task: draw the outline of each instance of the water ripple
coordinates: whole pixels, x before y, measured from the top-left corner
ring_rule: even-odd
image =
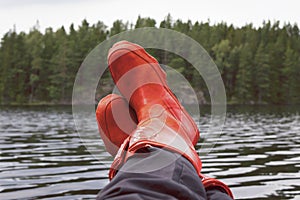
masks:
[[[108,182],[108,170],[112,160],[102,146],[102,141],[94,140],[90,135],[97,134],[97,127],[93,127],[87,118],[83,123],[86,129],[86,145],[91,146],[90,151],[94,151],[98,157],[92,156],[82,143],[76,131],[70,107],[1,107],[0,112],[0,194],[0,199],[45,199],[49,200],[56,199],[93,199],[96,195]],[[201,156],[203,163],[202,173],[212,177],[218,178],[230,186],[237,199],[297,199],[300,195],[300,128],[299,107],[276,107],[270,108],[260,107],[260,111],[254,107],[229,107],[225,125],[221,137],[216,133],[209,133],[210,116],[209,112],[201,114],[201,119],[196,120],[200,128],[202,138],[196,147],[197,151]],[[213,151],[205,148],[214,143]]]

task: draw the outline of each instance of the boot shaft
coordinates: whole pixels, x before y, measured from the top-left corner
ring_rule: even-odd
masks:
[[[139,122],[147,121],[150,117],[149,112],[154,105],[160,105],[176,119],[178,123],[174,128],[176,131],[179,127],[183,127],[185,134],[183,135],[187,135],[194,146],[199,138],[199,131],[194,121],[191,117],[181,105],[169,88],[166,82],[166,74],[161,68],[158,62],[141,47],[135,44],[127,42],[120,42],[113,46],[108,55],[108,62],[111,75],[119,90],[129,102],[131,106],[135,111]]]

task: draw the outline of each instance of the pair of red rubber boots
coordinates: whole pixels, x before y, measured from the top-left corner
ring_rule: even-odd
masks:
[[[111,179],[115,176],[118,170],[126,161],[131,156],[146,147],[152,146],[169,150],[180,154],[190,161],[199,175],[206,189],[210,187],[219,187],[232,197],[230,189],[223,183],[215,179],[205,177],[201,173],[202,163],[194,147],[199,138],[199,131],[193,119],[182,106],[169,88],[166,81],[166,75],[155,58],[149,55],[141,46],[126,41],[122,41],[115,44],[110,50],[108,54],[108,63],[110,72],[114,81],[122,96],[114,94],[108,95],[99,102],[96,113],[99,131],[108,152],[115,157],[114,161],[110,170],[109,177]]]

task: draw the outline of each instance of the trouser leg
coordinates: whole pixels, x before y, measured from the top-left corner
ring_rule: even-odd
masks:
[[[170,152],[166,150],[151,147],[147,149],[150,153],[146,156],[137,154],[132,157],[125,163],[117,174],[113,179],[98,195],[98,199],[155,199],[194,199],[196,200],[207,199],[206,192],[200,178],[198,176],[194,167],[188,160],[176,153]]]

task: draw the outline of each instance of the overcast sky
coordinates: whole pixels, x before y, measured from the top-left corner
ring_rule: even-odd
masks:
[[[73,23],[78,26],[83,19],[87,19],[92,24],[102,20],[106,25],[111,26],[113,21],[120,19],[134,23],[139,15],[142,17],[150,17],[155,19],[159,24],[169,12],[174,19],[181,19],[185,21],[189,19],[193,22],[198,21],[207,21],[208,18],[213,23],[224,21],[235,26],[241,26],[247,23],[252,23],[256,26],[262,25],[263,20],[279,20],[282,22],[288,22],[300,24],[300,0],[287,0],[283,1],[273,0],[188,0],[181,1],[177,0],[153,0],[149,1],[137,0],[0,0],[0,38],[7,32],[15,26],[18,32],[23,31],[28,32],[32,28],[38,19],[41,31],[48,27],[52,27],[55,29],[63,25],[67,28]]]

